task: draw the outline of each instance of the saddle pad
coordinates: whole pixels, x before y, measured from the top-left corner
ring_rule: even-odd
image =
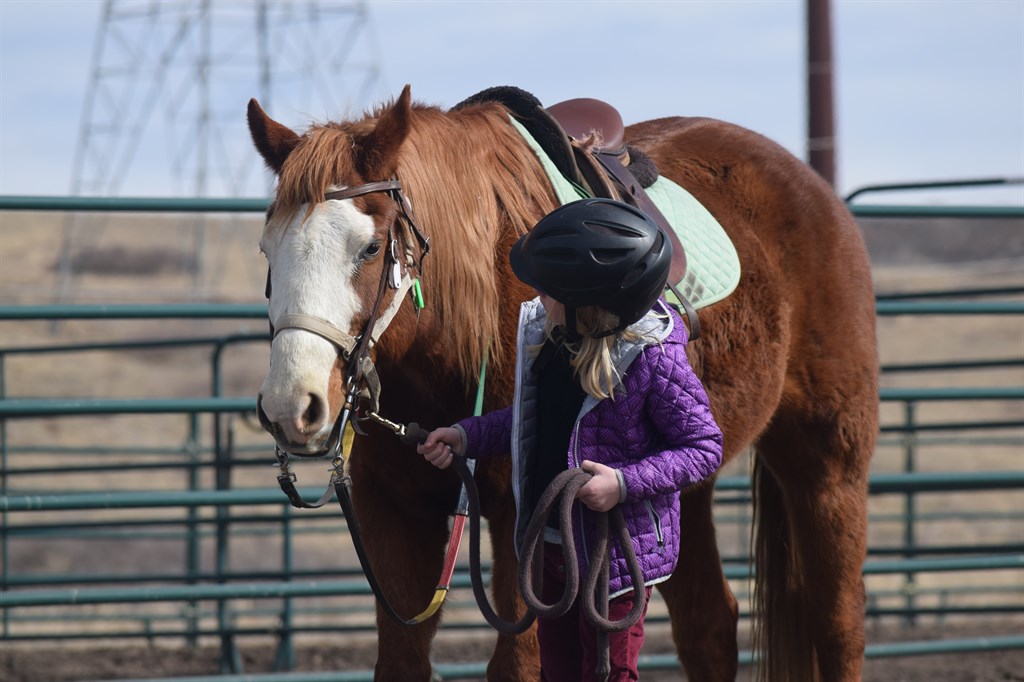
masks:
[[[734,291],[740,280],[741,270],[738,254],[732,242],[720,224],[708,210],[685,189],[666,177],[661,176],[645,191],[670,223],[686,253],[687,269],[684,281],[675,285],[697,310],[722,300]],[[557,197],[562,204],[588,197],[586,192],[565,178],[530,134],[514,117],[509,117],[513,125],[533,150],[547,173]],[[667,291],[666,298],[670,302],[677,302],[673,293]]]

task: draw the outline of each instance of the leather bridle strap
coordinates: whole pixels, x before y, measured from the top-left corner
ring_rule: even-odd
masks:
[[[314,334],[323,338],[338,347],[347,361],[357,346],[357,339],[326,320],[305,314],[287,314],[281,316],[275,326],[275,336],[285,329],[300,329]]]
[[[376,394],[370,393],[371,411],[378,411],[379,382],[376,378],[376,374],[372,361],[369,357],[369,352],[374,342],[374,335],[385,294],[388,288],[388,275],[389,265],[387,260],[392,258],[392,251],[389,247],[382,270],[382,274],[374,303],[362,333],[358,341],[354,352],[348,360],[352,367],[346,389],[353,390],[358,387],[361,379],[369,376],[364,370],[366,365],[372,370],[377,386]],[[401,303],[402,299],[396,294],[392,300]],[[394,238],[389,229],[389,242]],[[352,410],[356,412],[356,405],[352,405]]]
[[[377,192],[386,192],[396,201],[408,226],[420,249],[420,257],[417,263],[417,269],[422,272],[422,263],[430,248],[429,240],[421,230],[413,215],[411,204],[403,192],[400,181],[396,179],[369,183],[355,187],[341,189],[325,193],[324,200],[342,200]]]
[[[401,183],[396,179],[392,179],[385,181],[373,182],[361,185],[328,192],[324,194],[324,200],[342,200],[377,192],[401,191]]]

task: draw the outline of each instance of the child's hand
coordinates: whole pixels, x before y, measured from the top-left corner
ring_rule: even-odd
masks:
[[[618,504],[620,500],[620,488],[618,478],[615,469],[599,463],[586,460],[581,463],[581,469],[589,473],[593,474],[593,478],[581,487],[577,493],[577,499],[593,511],[602,512],[608,511]]]
[[[431,432],[423,443],[417,445],[417,452],[423,455],[427,461],[440,469],[445,469],[452,463],[454,455],[461,448],[461,436],[458,430],[452,427],[440,427]]]

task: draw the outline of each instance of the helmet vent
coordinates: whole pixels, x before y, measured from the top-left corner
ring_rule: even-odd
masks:
[[[579,256],[576,251],[570,248],[549,248],[543,250],[542,257],[544,261],[566,264],[573,264],[579,262]]]
[[[631,255],[631,250],[622,248],[594,248],[590,252],[595,261],[603,265],[613,264],[623,260]]]
[[[620,237],[635,238],[641,238],[644,236],[636,230],[629,227],[609,224],[597,221],[585,221],[584,224],[590,231],[604,236],[616,238]]]
[[[626,276],[621,283],[621,288],[628,288],[635,282],[640,279],[647,270],[646,264],[641,263],[626,275]]]
[[[664,246],[665,240],[665,234],[659,229],[654,245],[651,250],[651,253],[661,253]]]
[[[570,227],[564,227],[560,228],[553,228],[544,233],[541,237],[542,240],[547,240],[551,239],[576,236],[577,232]]]

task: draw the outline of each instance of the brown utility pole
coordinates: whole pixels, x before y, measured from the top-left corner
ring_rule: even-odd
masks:
[[[830,0],[806,0],[807,30],[807,91],[808,113],[808,145],[809,163],[830,185],[835,186],[835,150],[831,40]]]

